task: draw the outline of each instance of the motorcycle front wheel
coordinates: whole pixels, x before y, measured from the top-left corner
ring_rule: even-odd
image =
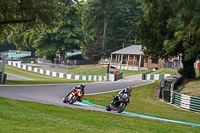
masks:
[[[110,105],[111,107],[110,102],[106,107],[107,112],[108,111],[111,111],[111,109]]]
[[[63,99],[63,103],[67,103],[66,97],[64,98]]]
[[[127,104],[125,102],[121,102],[119,106],[118,107],[117,112],[120,113],[124,110]]]

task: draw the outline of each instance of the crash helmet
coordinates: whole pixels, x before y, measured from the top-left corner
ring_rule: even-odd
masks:
[[[84,83],[80,85],[80,88],[83,89],[85,88],[85,84]]]
[[[131,87],[127,87],[126,89],[125,87],[125,91],[128,93],[126,94],[131,94],[132,88]]]

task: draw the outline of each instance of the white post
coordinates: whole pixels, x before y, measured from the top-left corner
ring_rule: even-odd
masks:
[[[116,56],[115,63],[117,63],[117,53]]]
[[[121,58],[120,65],[121,63],[120,69],[120,71],[122,66],[123,60],[123,55],[122,53]]]
[[[120,60],[120,55],[118,55],[118,63]]]
[[[121,62],[120,61],[120,55],[118,55],[118,62],[116,63],[119,63],[119,66]]]
[[[128,55],[127,64],[127,69],[128,71],[128,67],[130,55]]]
[[[3,67],[1,80],[1,84],[3,84],[4,75],[5,67],[5,63],[6,61],[5,60],[6,56],[4,56],[3,63]]]
[[[141,60],[141,56],[140,54],[139,60],[138,71],[140,68]]]

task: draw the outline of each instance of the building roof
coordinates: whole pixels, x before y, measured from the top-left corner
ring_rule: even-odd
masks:
[[[132,45],[130,46],[129,46],[125,48],[121,49],[111,53],[112,54],[123,54],[136,55],[140,55],[145,53],[142,51],[142,46],[140,45]]]

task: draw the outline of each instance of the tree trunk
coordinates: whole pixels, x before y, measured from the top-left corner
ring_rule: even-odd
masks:
[[[195,67],[194,69],[194,64],[196,60],[197,59],[193,59],[186,61],[184,60],[184,56],[182,56],[183,70],[182,68],[180,72],[179,70],[179,73],[188,79],[194,79],[196,76]]]
[[[65,50],[61,50],[60,60],[60,64],[64,64],[65,54]]]
[[[106,34],[108,22],[108,17],[104,17],[104,28],[103,35],[102,48],[103,53],[105,49],[105,46]]]

